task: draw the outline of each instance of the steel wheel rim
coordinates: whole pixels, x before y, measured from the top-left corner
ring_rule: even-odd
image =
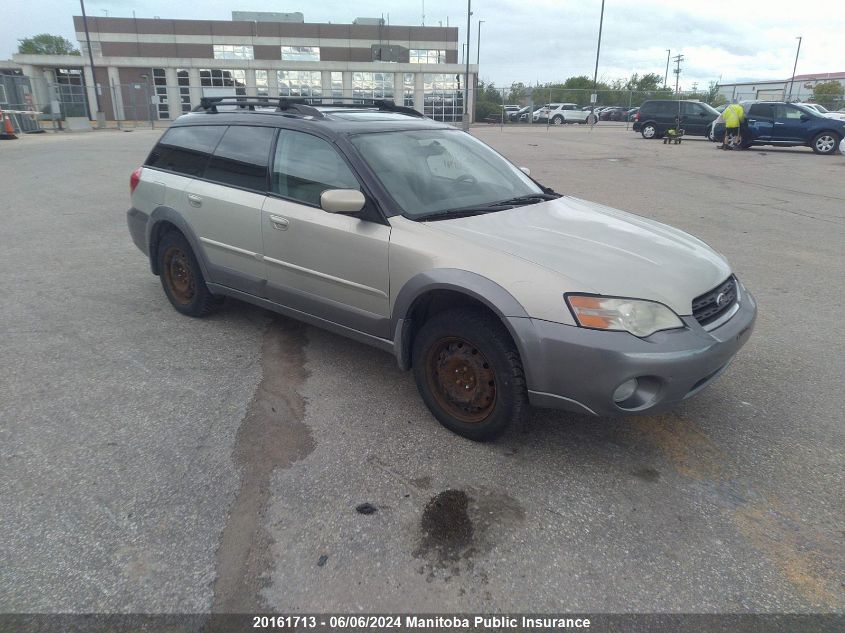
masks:
[[[163,273],[168,287],[172,295],[177,302],[184,305],[190,304],[196,294],[196,281],[187,254],[178,247],[170,246],[164,254],[164,268]]]
[[[834,147],[835,143],[833,138],[828,135],[826,135],[819,138],[816,142],[816,148],[823,152],[828,152]]]
[[[655,135],[656,129],[652,126],[646,126],[643,131],[644,136],[647,138],[651,138]]]
[[[453,417],[464,423],[477,424],[484,422],[494,409],[497,400],[496,377],[489,361],[476,345],[460,337],[445,337],[435,342],[428,350],[425,364],[428,386],[439,406]]]

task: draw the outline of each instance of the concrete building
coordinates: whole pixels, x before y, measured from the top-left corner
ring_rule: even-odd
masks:
[[[845,72],[836,72],[832,73],[803,74],[781,80],[766,80],[732,83],[724,83],[719,85],[719,92],[727,99],[749,100],[756,99],[778,101],[789,99],[793,101],[807,101],[812,98],[813,88],[816,84],[832,81],[838,81],[845,86]]]
[[[88,24],[95,69],[91,72],[82,17],[73,17],[82,56],[15,55],[13,59],[27,76],[43,78],[43,83],[63,91],[62,109],[80,110],[63,102],[87,99],[91,112],[85,113],[94,119],[97,96],[108,120],[149,119],[170,120],[198,105],[200,97],[222,95],[317,97],[327,103],[340,98],[386,98],[413,107],[436,119],[456,122],[462,119],[465,65],[458,63],[458,28],[389,25],[379,18],[358,18],[352,24],[306,23],[301,13],[234,12],[232,21],[184,20],[88,17]],[[470,66],[469,113],[472,107],[477,66]],[[56,101],[54,95],[37,95],[41,103]]]

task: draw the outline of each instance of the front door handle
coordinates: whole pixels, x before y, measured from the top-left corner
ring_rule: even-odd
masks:
[[[200,196],[193,194],[188,194],[187,197],[190,204],[195,207],[200,207],[202,204],[202,199]]]
[[[287,230],[289,226],[289,220],[280,216],[270,215],[270,221],[272,225],[275,229],[282,230]]]
[[[785,125],[785,123],[783,122],[775,122],[774,125]]]

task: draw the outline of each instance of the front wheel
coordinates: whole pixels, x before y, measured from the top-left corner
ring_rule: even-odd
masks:
[[[559,115],[557,115],[552,118],[552,124],[557,125],[561,125],[563,122],[563,118]]]
[[[523,421],[527,415],[528,405],[526,384],[519,354],[508,332],[496,318],[480,309],[454,309],[439,313],[424,324],[414,339],[412,353],[414,375],[421,397],[436,419],[449,430],[472,440],[482,441],[494,438],[505,430],[511,423]]]
[[[655,125],[651,123],[647,123],[641,127],[641,135],[646,139],[652,139],[657,138],[657,130]]]
[[[811,146],[814,152],[818,154],[832,154],[835,152],[840,139],[834,134],[830,132],[822,132],[815,137],[811,142]]]

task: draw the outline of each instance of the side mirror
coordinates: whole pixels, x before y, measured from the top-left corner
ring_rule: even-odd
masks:
[[[802,122],[806,122],[810,120],[810,117],[802,114],[800,117],[800,119]]]
[[[353,189],[331,189],[323,192],[320,198],[320,205],[323,210],[330,213],[356,213],[362,210],[366,202],[366,199],[361,191]]]
[[[530,176],[530,172],[531,173],[529,168],[522,166],[524,167],[519,167],[519,170],[523,172],[525,175]]]

